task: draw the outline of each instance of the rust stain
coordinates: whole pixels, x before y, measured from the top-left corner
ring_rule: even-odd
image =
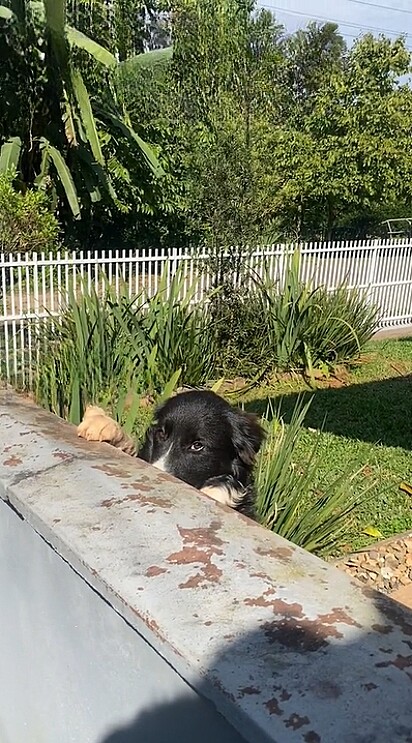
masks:
[[[121,500],[123,499],[109,498],[111,499],[106,499],[101,502],[100,505],[101,507],[108,508],[112,507],[114,505],[121,503],[122,501],[126,499]]]
[[[151,619],[146,621],[148,628],[155,632],[158,636],[159,634],[159,628],[160,630],[158,623],[153,619]]]
[[[15,455],[11,455],[8,459],[4,460],[3,463],[6,466],[14,467],[22,463],[22,459],[21,459]]]
[[[313,652],[327,646],[329,637],[341,638],[343,635],[334,626],[322,625],[317,620],[299,619],[289,617],[280,621],[266,622],[262,625],[263,630],[267,639],[271,643],[277,643],[294,651]]]
[[[394,624],[399,627],[404,635],[411,636],[412,634],[412,627],[411,614],[400,604],[382,595],[375,591],[372,592],[375,605],[380,612],[382,614]],[[364,589],[363,593],[367,595]]]
[[[116,465],[110,464],[105,464],[101,465],[93,465],[91,468],[103,472],[109,476],[114,477],[118,477],[127,478],[132,475],[125,473],[123,469],[119,469]]]
[[[335,622],[358,628],[362,628],[362,625],[349,615],[347,611],[342,608],[338,607],[333,607],[330,613],[319,615],[319,621],[329,623]]]
[[[292,696],[291,693],[287,692],[287,690],[286,689],[282,689],[280,695],[280,700],[283,701],[288,701],[291,697]]]
[[[72,460],[73,458],[71,454],[59,450],[55,450],[52,454],[53,457],[59,459],[63,461]]]
[[[129,502],[138,501],[141,506],[154,506],[158,508],[170,508],[172,505],[171,501],[155,496],[148,496],[142,493],[133,493],[121,498],[112,497],[112,498],[103,500],[100,504],[100,507],[109,508]],[[154,512],[153,508],[150,512]]]
[[[171,554],[167,559],[168,562],[179,565],[186,565],[195,564],[200,565],[198,572],[189,577],[184,583],[179,584],[179,588],[185,589],[190,588],[205,587],[209,584],[218,583],[222,574],[222,570],[212,562],[213,556],[219,556],[223,554],[222,547],[224,543],[216,534],[221,525],[219,521],[215,521],[211,523],[209,528],[189,528],[177,527],[183,543],[183,548],[179,551]]]
[[[270,715],[279,715],[279,716],[283,714],[283,711],[279,706],[278,700],[275,696],[264,703],[264,705],[267,709]]]
[[[234,695],[225,688],[222,682],[219,678],[213,677],[212,680],[213,685],[226,697],[235,704],[235,699]]]
[[[372,625],[372,629],[377,632],[384,635],[388,634],[393,631],[393,627],[389,625],[385,625],[376,624]]]
[[[370,691],[375,689],[378,688],[377,685],[372,682],[370,682],[362,685],[362,686],[366,691]]]
[[[274,547],[268,548],[258,547],[255,549],[255,553],[262,556],[271,557],[283,563],[289,562],[295,551],[291,548],[285,547]]]
[[[153,490],[153,486],[149,485],[148,485],[144,482],[132,482],[134,483],[130,483],[126,484],[126,487],[128,487],[132,488],[137,491],[142,492],[149,492]]]
[[[261,690],[256,687],[252,686],[247,686],[249,687],[243,687],[238,690],[239,691],[238,698],[240,699],[247,695],[258,695],[262,692],[259,691]]]
[[[159,567],[154,565],[155,566],[151,566],[146,570],[145,575],[147,577],[155,577],[164,573],[168,571],[164,568]]]
[[[257,597],[244,599],[244,603],[249,606],[262,607],[269,607],[273,610],[273,614],[281,617],[281,619],[263,623],[262,627],[269,642],[273,643],[277,642],[288,648],[301,651],[316,651],[328,644],[327,638],[331,637],[340,638],[344,635],[336,628],[335,624],[342,624],[359,627],[361,626],[343,609],[338,607],[333,608],[329,613],[323,614],[312,620],[304,616],[302,605],[297,603],[289,603],[282,599],[271,597],[275,590],[269,589]]]
[[[294,712],[284,723],[286,728],[291,728],[295,731],[306,725],[308,725],[310,722],[309,718],[306,716],[303,717]]]
[[[273,609],[273,613],[285,616],[303,617],[303,610],[301,604],[295,603],[290,604],[281,599],[269,599],[268,597],[275,594],[274,588],[271,588],[266,590],[263,594],[255,598],[248,598],[244,599],[245,605],[255,607],[270,607]]]
[[[303,740],[307,743],[321,743],[321,739],[320,736],[314,731],[312,730],[307,732],[304,736]]]
[[[412,655],[407,656],[403,656],[398,654],[394,660],[382,662],[375,664],[377,668],[385,668],[391,666],[398,668],[399,670],[403,670],[408,669],[412,667]]]
[[[261,572],[252,572],[254,573],[250,573],[250,577],[255,577],[259,578],[263,580],[268,580],[268,576],[267,573]]]

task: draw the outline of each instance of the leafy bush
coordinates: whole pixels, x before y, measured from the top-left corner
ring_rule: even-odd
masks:
[[[220,349],[220,359],[223,369],[260,378],[272,371],[304,371],[312,375],[314,369],[322,369],[353,362],[359,355],[364,345],[372,336],[377,324],[377,311],[358,290],[349,290],[343,286],[330,293],[323,287],[312,288],[300,280],[300,259],[297,251],[286,264],[283,288],[266,273],[263,280],[252,275],[252,289],[238,288],[225,284],[224,291],[216,297],[214,311],[218,345]],[[249,283],[247,275],[242,283]]]
[[[279,410],[275,416],[273,409],[269,404],[262,421],[267,433],[267,438],[258,460],[256,472],[256,483],[258,495],[257,508],[260,522],[266,527],[311,552],[326,554],[346,541],[352,530],[355,510],[367,499],[375,483],[367,483],[361,471],[344,471],[341,476],[328,482],[318,483],[318,473],[320,462],[319,437],[314,443],[305,462],[297,461],[297,446],[311,400],[305,403],[298,399],[288,426],[284,424]]]
[[[109,287],[103,297],[99,297],[94,289],[85,287],[81,298],[77,299],[72,295],[61,318],[49,322],[40,348],[38,362],[35,372],[37,400],[44,406],[74,423],[79,422],[88,403],[109,400],[114,408],[131,389],[140,394],[156,395],[180,381],[196,385],[206,382],[213,374],[215,359],[214,333],[207,314],[201,304],[191,308],[191,299],[196,289],[195,285],[189,289],[184,300],[180,299],[184,277],[180,271],[171,281],[168,295],[166,295],[167,275],[163,277],[158,293],[149,300],[143,293],[131,299],[124,290],[118,299]]]
[[[323,287],[312,288],[300,280],[300,255],[296,251],[286,266],[283,292],[270,279],[257,283],[265,311],[269,338],[268,345],[271,350],[273,367],[280,370],[302,369],[311,373],[313,369],[340,363],[349,363],[358,357],[363,346],[372,336],[377,324],[377,309],[369,304],[366,298],[357,290],[349,290],[342,286],[333,292],[329,292]]]
[[[43,192],[39,191],[28,190],[23,194],[16,191],[13,186],[13,174],[0,174],[0,252],[7,254],[24,253],[35,251],[52,251],[57,248],[59,231],[59,225],[55,217],[50,211],[48,201]]]

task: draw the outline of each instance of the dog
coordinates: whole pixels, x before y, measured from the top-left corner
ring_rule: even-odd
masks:
[[[116,422],[107,416],[101,408],[91,406],[86,410],[84,418],[78,429],[78,435],[90,441],[105,441],[130,454],[136,456],[198,489],[212,498],[254,519],[256,496],[253,479],[253,469],[256,458],[264,439],[264,432],[256,417],[233,407],[214,392],[205,390],[184,391],[169,399],[156,409],[153,422],[147,431],[141,449],[137,451],[133,441],[124,433]]]

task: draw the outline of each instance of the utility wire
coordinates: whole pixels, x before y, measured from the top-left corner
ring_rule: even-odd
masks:
[[[408,14],[412,14],[412,10],[408,9],[404,9],[386,5],[383,5],[365,0],[347,0],[347,2],[351,2],[355,4],[360,5],[386,10]]]
[[[326,22],[335,23],[342,26],[349,27],[361,30],[375,31],[375,32],[400,36],[405,36],[412,37],[412,33],[402,32],[396,30],[392,30],[363,25],[330,18],[324,16],[320,16],[310,13],[306,13],[298,11],[289,10],[276,6],[262,5],[260,6],[269,10],[281,12],[289,15],[303,17]]]

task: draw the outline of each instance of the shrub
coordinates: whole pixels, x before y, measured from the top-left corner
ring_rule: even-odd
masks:
[[[39,191],[28,190],[23,194],[15,190],[13,186],[13,174],[0,174],[0,252],[7,254],[24,253],[38,251],[52,251],[56,249],[59,235],[59,226],[56,218],[50,211],[48,201],[43,192]]]
[[[312,288],[300,280],[300,255],[296,251],[286,266],[283,291],[268,278],[262,282],[256,282],[261,295],[267,322],[268,342],[272,355],[272,366],[279,370],[302,369],[310,373],[315,368],[354,361],[358,356],[363,346],[372,336],[377,324],[377,309],[369,304],[365,296],[357,290],[349,290],[342,286],[330,293],[323,287]]]
[[[230,284],[225,284],[223,292],[218,295],[213,306],[220,359],[223,370],[261,378],[271,371],[303,371],[312,375],[314,369],[330,368],[337,364],[348,364],[358,358],[361,350],[374,333],[377,323],[377,311],[362,293],[342,286],[330,293],[323,287],[312,288],[300,280],[300,259],[297,251],[287,262],[282,286],[270,277],[267,270],[262,280],[253,275],[243,277],[243,285],[252,284],[252,288],[235,288]]]
[[[314,443],[305,461],[298,461],[297,446],[311,400],[305,403],[298,399],[288,426],[284,424],[279,410],[275,416],[271,404],[267,409],[262,421],[267,433],[267,439],[259,456],[256,471],[256,483],[258,495],[257,508],[260,522],[266,527],[311,552],[326,554],[346,541],[353,528],[353,517],[357,508],[366,501],[375,483],[367,482],[361,471],[346,471],[336,479],[325,482],[318,482],[318,473],[320,462],[319,437]]]
[[[150,300],[143,294],[130,299],[125,290],[117,299],[109,286],[103,297],[99,297],[94,289],[85,288],[80,299],[71,296],[62,317],[49,322],[44,333],[35,374],[35,395],[40,404],[74,423],[80,422],[86,405],[91,402],[108,401],[115,409],[131,389],[138,394],[156,395],[176,385],[178,380],[195,385],[205,383],[213,375],[215,359],[214,334],[207,314],[201,305],[191,307],[191,298],[197,287],[191,287],[183,301],[181,298],[183,275],[180,271],[171,282],[169,293],[166,297],[166,273],[163,278],[158,293]]]

